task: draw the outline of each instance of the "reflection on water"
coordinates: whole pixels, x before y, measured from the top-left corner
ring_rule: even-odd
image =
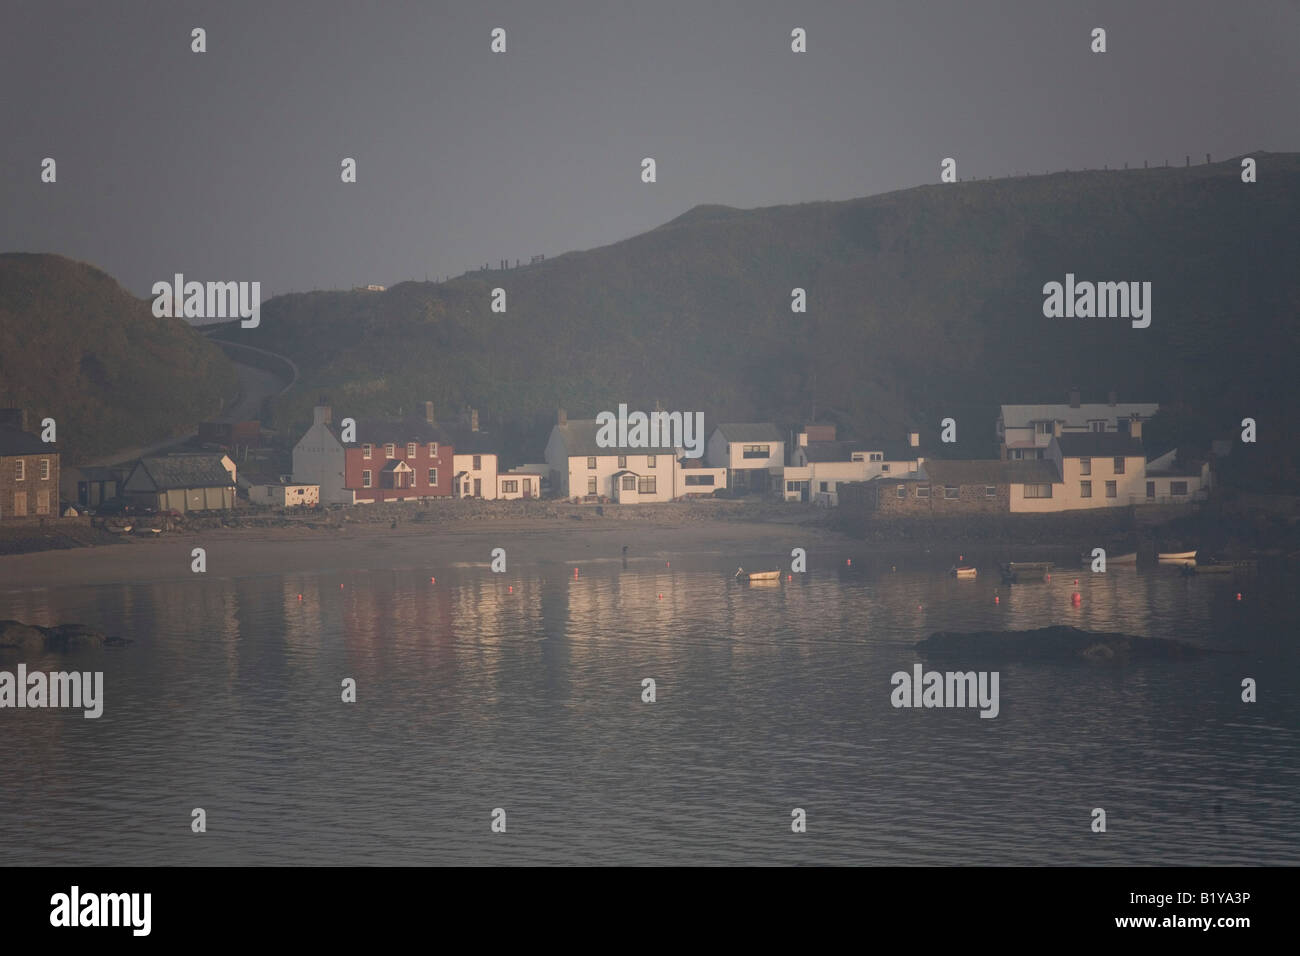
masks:
[[[737,555],[671,555],[643,559],[515,564],[507,575],[469,566],[197,580],[174,584],[0,592],[0,616],[44,624],[77,621],[136,640],[130,648],[26,661],[30,668],[105,670],[106,711],[98,721],[67,711],[1,710],[0,863],[497,863],[522,862],[1137,863],[1300,863],[1300,714],[1296,616],[1288,577],[1183,579],[1169,569],[1112,568],[1108,575],[1056,571],[1051,582],[1002,587],[988,569],[974,582],[945,576],[950,559],[821,557],[808,574],[764,588],[732,581]],[[918,660],[910,645],[937,629],[1034,628],[1050,622],[1181,639],[1228,654],[1115,668],[1039,663],[1002,667],[1000,716],[986,721],[974,710],[893,710],[889,676]],[[1243,676],[1259,680],[1259,704],[1239,701]],[[1109,833],[1090,833],[1091,808],[1106,808]],[[790,833],[791,808],[807,809],[808,833]],[[490,833],[492,808],[507,809],[508,833]],[[208,833],[189,832],[192,808],[207,810]],[[342,678],[356,678],[358,703],[340,703]],[[640,702],[644,677],[656,679],[658,702]]]

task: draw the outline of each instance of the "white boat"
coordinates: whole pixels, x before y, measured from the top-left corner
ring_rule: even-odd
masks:
[[[778,570],[755,572],[747,572],[742,568],[738,568],[735,576],[738,580],[749,581],[772,581],[780,579],[781,572]]]
[[[974,579],[977,575],[977,568],[970,566],[965,567],[954,567],[950,570],[950,574],[960,579]]]
[[[1194,561],[1197,554],[1196,550],[1184,552],[1157,553],[1159,561]]]
[[[1137,564],[1137,552],[1132,553],[1120,555],[1107,559],[1109,564]]]

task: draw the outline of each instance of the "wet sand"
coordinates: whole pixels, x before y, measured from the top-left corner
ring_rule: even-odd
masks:
[[[508,520],[447,522],[433,527],[364,525],[332,532],[304,529],[225,529],[163,535],[153,539],[136,538],[111,546],[0,556],[0,590],[141,583],[191,579],[192,548],[205,548],[208,576],[231,577],[301,572],[428,567],[433,575],[439,567],[468,563],[490,564],[492,548],[505,548],[511,564],[571,563],[580,567],[583,560],[618,560],[627,544],[630,559],[681,554],[769,552],[788,561],[791,548],[866,551],[865,543],[822,528],[794,524],[701,519],[671,525],[634,523],[624,520],[587,521],[523,518]]]

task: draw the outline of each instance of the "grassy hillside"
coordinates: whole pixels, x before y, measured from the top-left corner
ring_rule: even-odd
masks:
[[[1287,411],[1300,313],[1300,156],[1256,153],[1260,181],[1241,184],[1238,161],[1181,169],[1097,171],[930,186],[858,200],[743,210],[708,205],[628,241],[511,270],[471,273],[445,283],[403,283],[383,293],[325,292],[279,297],[263,306],[261,328],[226,332],[231,338],[287,354],[297,360],[305,380],[276,410],[281,423],[299,427],[316,397],[326,395],[343,414],[412,409],[431,397],[444,413],[470,402],[497,428],[544,429],[558,405],[583,416],[625,401],[634,407],[703,409],[708,419],[806,420],[815,405],[861,433],[892,432],[911,420],[931,429],[947,414],[959,419],[957,454],[987,454],[998,402],[1061,400],[1072,382],[1098,398],[1114,388],[1126,399],[1180,400],[1222,420]],[[1125,319],[1044,319],[1042,286],[1071,272],[1081,280],[1152,281],[1153,319],[1148,329],[1133,329]],[[491,290],[500,285],[509,295],[506,315],[490,312]],[[808,314],[791,314],[791,288],[807,289]]]
[[[234,370],[222,351],[179,319],[155,319],[148,302],[130,295],[113,278],[90,266],[55,255],[0,254],[0,406],[25,406],[35,423],[47,415],[57,421],[59,444],[69,465],[126,447],[159,441],[219,411],[222,397],[233,395],[237,387]]]

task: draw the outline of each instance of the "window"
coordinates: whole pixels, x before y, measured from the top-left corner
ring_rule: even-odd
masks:
[[[415,458],[417,454],[417,444],[412,442],[407,444],[406,456],[409,458]]]
[[[957,486],[945,486],[944,491],[944,499],[956,499],[959,495]]]
[[[890,470],[890,465],[887,463],[881,465],[881,469],[883,473],[888,473]]]
[[[631,474],[623,476],[621,483],[622,489],[626,491],[635,491],[637,486],[637,477]]]
[[[883,460],[883,453],[870,453],[869,460],[873,462],[878,462]]]
[[[851,461],[854,462],[862,463],[866,461],[866,457],[865,453],[857,452],[851,453]]]
[[[47,488],[46,490],[37,490],[36,505],[36,514],[48,514],[50,510],[50,493]]]
[[[597,492],[597,480],[594,476],[588,478],[587,485],[587,495],[595,495]]]
[[[799,482],[795,481],[786,481],[786,492],[795,492],[799,491]]]
[[[1106,498],[1117,498],[1117,481],[1106,481]]]
[[[825,493],[829,492],[828,482],[824,481],[819,483],[819,488],[820,492]]]
[[[649,455],[647,458],[647,467],[652,468],[656,467],[657,456],[653,455]]]
[[[1107,422],[1104,420],[1090,420],[1089,424],[1091,432],[1105,432],[1107,429]]]
[[[1091,469],[1092,461],[1090,457],[1085,458],[1080,458],[1080,475],[1091,475],[1092,473]]]
[[[1034,423],[1035,435],[1052,435],[1054,432],[1054,422],[1050,421],[1039,421]]]
[[[916,495],[917,498],[930,498],[930,486],[917,486]]]
[[[438,468],[429,468],[427,477],[429,486],[436,487],[438,483]]]
[[[385,445],[385,454],[387,459],[391,459],[395,458],[395,446],[392,442]]]
[[[627,467],[627,455],[621,455],[617,457],[617,463],[616,468],[623,469]]]
[[[474,455],[472,459],[472,470],[482,470],[482,456],[478,455]]]
[[[362,475],[362,488],[372,488],[372,472],[369,470],[363,470]]]
[[[1049,498],[1053,498],[1051,483],[1042,483],[1038,484],[1024,484],[1024,498],[1028,499],[1032,498],[1036,499]]]
[[[363,457],[365,459],[371,459],[372,457],[373,446],[369,443],[365,443],[362,445]]]
[[[502,480],[502,493],[516,493],[518,490],[518,480]]]
[[[1115,457],[1113,461],[1114,472],[1113,473],[1118,475],[1125,473],[1125,459],[1122,457]]]
[[[431,458],[438,458],[438,442],[432,442],[428,444],[428,453]]]
[[[997,496],[997,490],[996,486],[985,486],[985,496],[988,498],[993,498]]]
[[[903,484],[896,485],[896,497],[900,499],[905,499],[907,496],[907,486]]]
[[[1171,481],[1170,486],[1170,492],[1171,496],[1186,496],[1188,492],[1188,483],[1185,481]]]
[[[592,456],[587,458],[587,463],[586,467],[589,469],[594,469],[597,467],[596,462],[596,457]]]
[[[49,480],[50,476],[50,460],[47,458],[40,460],[39,479],[43,481]]]
[[[638,492],[642,494],[656,494],[656,476],[650,476],[648,477],[642,477],[638,479]]]
[[[1155,485],[1155,481],[1146,481],[1146,498],[1152,499],[1156,497]]]
[[[21,481],[25,480],[25,461],[20,458],[15,460],[15,481]]]
[[[693,485],[698,486],[713,486],[715,483],[714,475],[710,474],[690,475],[685,475],[685,484],[689,486]]]
[[[1092,498],[1092,482],[1089,480],[1080,482],[1080,498]]]
[[[744,445],[742,451],[742,457],[746,459],[770,457],[770,445]]]

